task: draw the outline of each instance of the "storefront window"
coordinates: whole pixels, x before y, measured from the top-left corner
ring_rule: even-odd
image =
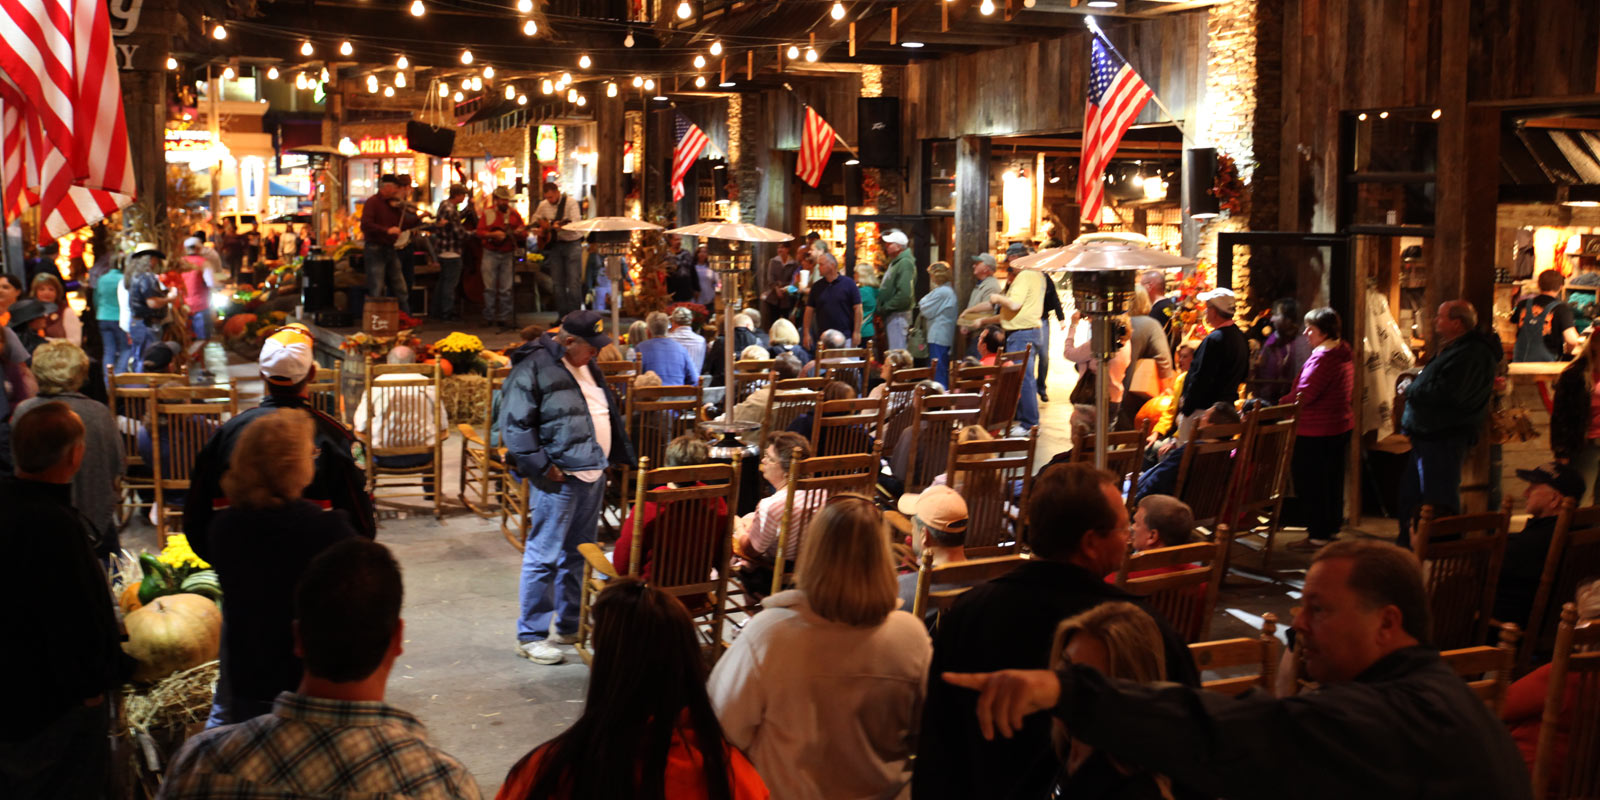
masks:
[[[933,140],[924,143],[924,213],[953,213],[955,206],[956,147],[954,140]]]
[[[1437,110],[1414,107],[1410,109],[1381,109],[1347,112],[1342,119],[1341,158],[1340,228],[1350,233],[1366,233],[1430,235],[1434,225],[1438,135]]]

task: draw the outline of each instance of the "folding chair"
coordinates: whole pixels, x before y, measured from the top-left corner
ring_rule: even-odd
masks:
[[[959,442],[959,429],[952,432],[946,473],[948,485],[961,495],[969,509],[965,552],[973,557],[1014,554],[1024,540],[1025,515],[1020,511],[1026,507],[1031,488],[1038,431],[1036,426],[1024,437]]]
[[[484,413],[481,432],[471,423],[459,423],[457,427],[461,435],[458,497],[469,510],[485,519],[491,517],[490,503],[497,504],[502,492],[498,484],[505,475],[504,450],[499,438],[497,412],[501,409],[495,401],[511,368],[499,367],[490,370],[483,392]],[[468,498],[469,489],[477,499]]]
[[[1432,505],[1423,505],[1420,523],[1413,544],[1414,551],[1422,565],[1432,618],[1433,644],[1441,650],[1476,646],[1486,641],[1509,528],[1510,506],[1509,499],[1501,512],[1435,517]]]
[[[1279,528],[1285,478],[1289,474],[1297,426],[1297,403],[1259,409],[1248,414],[1244,422],[1243,445],[1239,462],[1228,523],[1234,530],[1234,541],[1253,549],[1259,544],[1253,538],[1260,535],[1261,565],[1265,569],[1271,556],[1273,540]]]
[[[776,360],[772,359],[752,360],[742,360],[734,362],[733,395],[732,403],[736,404],[747,400],[752,394],[768,385],[773,379],[772,373]]]
[[[183,376],[167,373],[124,373],[117,375],[107,375],[108,400],[121,437],[125,473],[121,481],[121,499],[117,515],[118,526],[125,526],[135,513],[142,509],[153,508],[155,501],[145,502],[140,496],[140,491],[155,493],[155,466],[145,459],[139,446],[139,431],[154,429],[151,408],[157,387],[179,383]],[[150,467],[150,475],[136,475],[137,467]]]
[[[1231,696],[1236,696],[1256,687],[1271,691],[1275,681],[1281,646],[1275,635],[1277,616],[1271,612],[1263,616],[1261,632],[1256,638],[1242,638],[1194,643],[1188,647],[1198,669],[1203,672],[1257,667],[1258,673],[1221,677],[1202,682],[1203,689]]]
[[[150,447],[159,543],[164,547],[168,535],[182,531],[182,509],[168,508],[172,493],[189,491],[195,459],[218,428],[237,412],[237,395],[233,386],[194,386],[167,384],[156,389],[150,408]]]
[[[932,564],[932,550],[925,550],[921,559],[918,573],[915,598],[911,609],[906,609],[919,619],[923,619],[931,612],[942,613],[950,608],[958,597],[972,586],[989,581],[1007,574],[1029,560],[1026,556],[1016,554],[970,559],[938,566]],[[959,588],[932,590],[933,585],[946,585],[957,584]]]
[[[1510,683],[1516,655],[1516,643],[1521,633],[1515,624],[1507,623],[1501,626],[1498,646],[1482,645],[1442,651],[1439,657],[1451,667],[1486,704],[1490,711],[1498,717]]]
[[[801,378],[785,380],[775,380],[772,384],[773,390],[765,409],[757,443],[763,448],[771,435],[786,430],[801,414],[815,410],[822,400],[821,387],[827,382],[827,378]]]
[[[1564,603],[1554,642],[1554,651],[1548,681],[1548,691],[1542,715],[1533,770],[1533,798],[1600,798],[1600,625],[1590,625],[1581,630],[1577,629],[1578,615],[1574,603]],[[1568,749],[1564,764],[1555,763],[1556,747],[1562,721],[1570,716],[1571,724],[1566,733]],[[1574,696],[1570,706],[1564,702],[1569,692]]]
[[[1145,453],[1151,422],[1147,420],[1135,430],[1107,432],[1107,446],[1106,469],[1119,479],[1119,488],[1126,487],[1124,493],[1131,513],[1135,505],[1135,492],[1143,469]],[[1093,434],[1083,435],[1074,430],[1071,439],[1069,458],[1072,462],[1093,463],[1097,438]]]
[[[926,395],[919,389],[914,394],[912,419],[903,436],[910,436],[909,441],[897,444],[897,456],[899,446],[908,448],[901,478],[906,492],[919,492],[925,489],[936,476],[946,472],[951,436],[967,425],[979,424],[988,395],[968,394]]]
[[[1600,505],[1577,508],[1572,500],[1566,500],[1563,506],[1555,529],[1518,657],[1518,674],[1528,671],[1536,654],[1550,653],[1557,633],[1556,604],[1575,596],[1577,587],[1581,582],[1600,574]]]
[[[627,575],[645,579],[652,587],[678,597],[700,622],[697,628],[705,645],[717,656],[727,646],[722,636],[728,597],[734,513],[738,495],[739,455],[735,455],[733,463],[658,468],[651,469],[648,459],[641,459],[637,472],[631,521],[633,527]],[[593,598],[620,574],[597,544],[585,543],[577,547],[585,560],[580,607],[577,650],[586,663],[593,661]],[[646,528],[646,506],[654,506],[655,514]]]
[[[881,396],[877,399],[865,398],[845,400],[823,401],[813,415],[813,428],[810,438],[814,455],[822,456],[858,454],[871,451],[881,439],[887,398]]]
[[[865,393],[866,374],[870,364],[868,348],[837,348],[818,351],[817,360],[817,375],[827,377],[831,380],[838,380],[848,384],[854,388],[858,395]]]
[[[443,443],[447,422],[440,397],[440,371],[437,364],[368,364],[356,434],[367,451],[367,489],[377,503],[379,488],[397,488],[401,491],[384,494],[383,499],[422,497],[430,500],[435,518],[442,519]],[[427,463],[410,466],[383,466],[380,459],[428,455]]]
[[[1204,640],[1208,633],[1224,570],[1227,536],[1219,536],[1218,542],[1198,542],[1131,553],[1125,557],[1116,575],[1115,583],[1120,588],[1146,599],[1150,607],[1158,611],[1184,640],[1191,643]]]
[[[785,505],[773,556],[774,572],[771,594],[775,594],[792,582],[795,573],[790,566],[789,543],[795,542],[794,551],[799,554],[800,539],[814,515],[833,494],[851,492],[871,497],[877,477],[878,458],[876,453],[825,457],[799,458],[800,450],[796,447],[787,483]]]

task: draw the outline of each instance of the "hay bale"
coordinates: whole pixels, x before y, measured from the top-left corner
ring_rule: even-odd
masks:
[[[452,375],[441,380],[441,399],[451,424],[467,424],[475,426],[482,423],[488,411],[486,390],[488,385],[488,378],[480,375]]]

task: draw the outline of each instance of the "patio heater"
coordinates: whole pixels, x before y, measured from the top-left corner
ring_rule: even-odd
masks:
[[[723,306],[724,410],[721,419],[702,423],[702,429],[722,437],[712,447],[712,457],[731,459],[735,452],[742,452],[745,448],[738,440],[738,435],[760,428],[758,424],[734,422],[731,416],[732,409],[734,364],[737,357],[734,346],[734,316],[742,306],[741,277],[752,274],[752,260],[756,244],[787,241],[793,238],[791,234],[745,223],[700,223],[666,231],[670,233],[707,239],[710,266],[721,277]]]
[[[1191,266],[1194,262],[1148,246],[1141,237],[1118,234],[1086,234],[1068,246],[1046,250],[1017,260],[1012,266],[1044,272],[1048,274],[1067,272],[1077,310],[1091,322],[1091,354],[1101,362],[1095,370],[1095,468],[1105,469],[1108,422],[1108,371],[1103,365],[1116,354],[1115,318],[1129,311],[1140,269],[1176,266]]]
[[[606,274],[611,286],[609,305],[613,338],[620,333],[620,296],[622,281],[622,259],[629,252],[633,231],[661,230],[661,226],[627,217],[617,216],[605,216],[580,221],[565,226],[566,230],[589,233],[589,250],[602,256],[605,263]]]

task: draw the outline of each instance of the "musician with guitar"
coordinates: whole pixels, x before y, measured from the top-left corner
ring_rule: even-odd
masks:
[[[477,232],[484,245],[481,268],[484,285],[484,315],[486,324],[503,328],[516,328],[513,296],[514,260],[518,242],[526,236],[526,226],[518,211],[510,206],[513,197],[510,187],[500,186],[494,190],[491,203],[480,217]]]
[[[560,317],[581,308],[583,297],[582,283],[584,274],[581,247],[583,234],[563,229],[566,224],[582,220],[582,208],[576,200],[561,191],[559,186],[553,182],[547,182],[542,185],[543,200],[532,214],[538,227],[539,246],[544,257],[543,265],[553,284],[554,304]]]

